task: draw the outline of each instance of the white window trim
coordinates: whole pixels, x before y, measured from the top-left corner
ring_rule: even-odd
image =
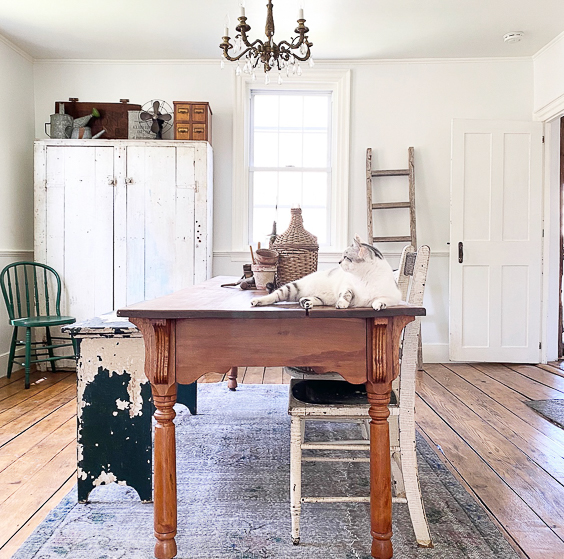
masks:
[[[332,155],[331,228],[331,244],[320,250],[320,260],[333,261],[348,244],[349,159],[350,129],[350,92],[351,70],[322,70],[312,69],[307,71],[299,78],[295,77],[287,78],[281,85],[258,83],[260,79],[253,82],[250,76],[236,76],[233,133],[232,228],[232,255],[236,261],[240,253],[248,254],[249,188],[248,148],[249,144],[250,100],[251,90],[318,90],[333,91],[332,121],[333,135]]]

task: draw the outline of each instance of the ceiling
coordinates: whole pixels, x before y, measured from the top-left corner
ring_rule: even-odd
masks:
[[[564,2],[559,0],[273,0],[276,31],[275,40],[286,39],[293,35],[299,3],[303,2],[314,59],[380,59],[514,57],[532,56],[564,30]],[[239,11],[239,0],[2,0],[0,10],[0,34],[36,59],[112,59],[117,60],[218,59],[226,14],[230,14],[230,28],[234,28]],[[245,0],[251,39],[264,38],[265,0]],[[522,42],[511,44],[504,43],[503,34],[513,31],[524,31]]]

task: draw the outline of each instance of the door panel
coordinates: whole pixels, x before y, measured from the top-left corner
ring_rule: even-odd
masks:
[[[47,263],[55,268],[64,280],[64,298],[61,311],[76,317],[78,321],[87,319],[113,310],[113,209],[113,147],[65,146],[61,147],[48,147],[46,152],[47,196]]]
[[[450,295],[450,360],[457,361],[539,362],[541,297],[542,201],[542,124],[529,122],[474,121],[454,120],[453,124],[452,147]],[[463,262],[459,262],[458,242],[463,242]]]

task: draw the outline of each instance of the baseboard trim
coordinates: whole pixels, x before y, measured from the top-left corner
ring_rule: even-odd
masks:
[[[426,344],[424,343],[422,347],[423,353],[423,363],[442,363],[449,362],[449,344],[447,343]]]

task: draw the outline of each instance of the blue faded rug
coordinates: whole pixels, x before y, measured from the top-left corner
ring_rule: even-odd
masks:
[[[369,513],[368,504],[349,504],[305,503],[302,508],[301,544],[292,546],[290,534],[289,479],[289,418],[287,414],[288,387],[277,385],[241,385],[236,392],[229,391],[224,383],[199,385],[199,415],[193,417],[183,406],[177,406],[177,439],[179,528],[177,537],[178,559],[370,559]],[[133,489],[112,484],[97,488],[91,495],[91,504],[77,504],[76,490],[72,491],[25,542],[12,559],[152,559],[153,542],[153,505],[140,503]],[[420,481],[434,545],[433,549],[417,548],[406,504],[395,504],[393,509],[394,557],[398,559],[519,559],[516,554],[484,512],[450,473],[422,438],[418,438]],[[303,495],[368,495],[368,463],[304,463]],[[308,437],[358,437],[356,425],[309,422]]]

